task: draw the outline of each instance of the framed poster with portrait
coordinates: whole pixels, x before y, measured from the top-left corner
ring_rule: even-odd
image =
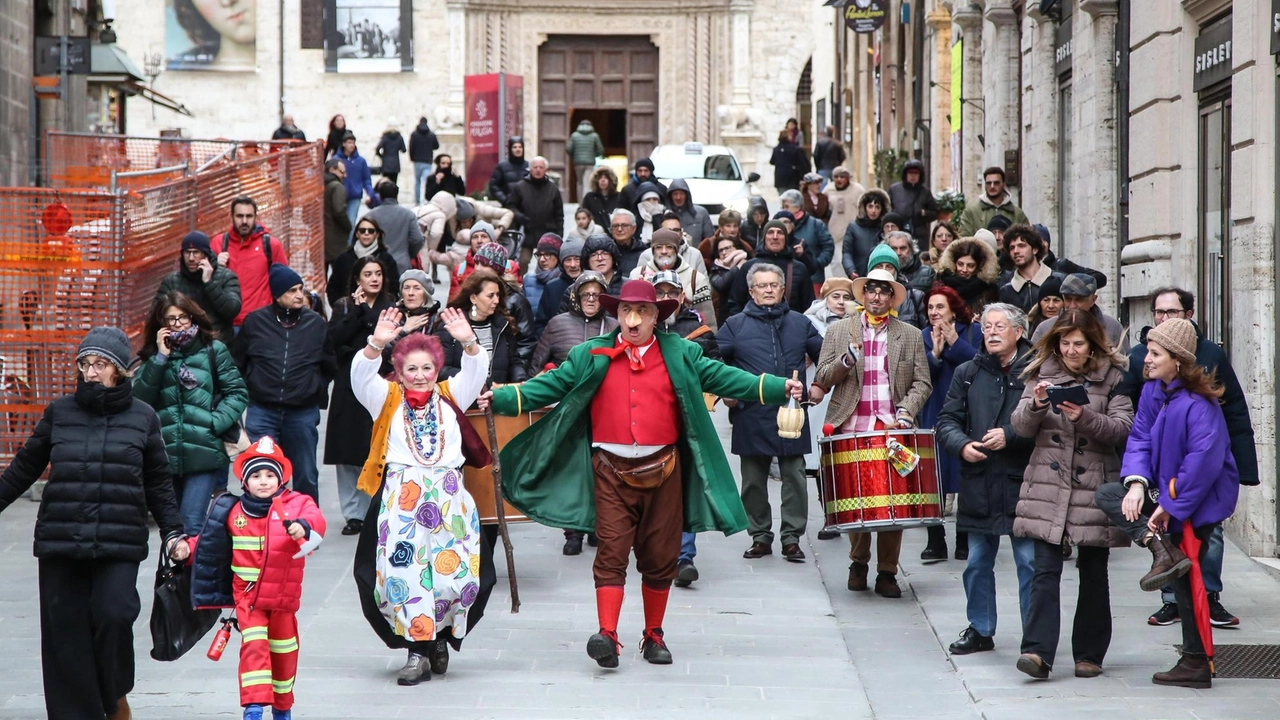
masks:
[[[165,0],[165,53],[167,70],[256,71],[257,0]]]
[[[324,53],[327,72],[352,73],[413,72],[412,41],[412,0],[325,0],[324,19]]]

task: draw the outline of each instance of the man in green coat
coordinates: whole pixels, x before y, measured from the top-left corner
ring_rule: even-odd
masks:
[[[596,162],[596,158],[604,155],[605,149],[601,139],[595,131],[592,123],[584,118],[566,144],[566,152],[570,157],[579,190],[577,199],[580,203],[589,191],[600,189],[590,187],[590,178]]]
[[[670,664],[673,660],[663,638],[662,625],[670,586],[676,575],[682,532],[720,530],[727,535],[746,529],[746,516],[717,433],[706,408],[702,393],[777,405],[802,392],[801,383],[770,375],[754,375],[706,358],[696,344],[667,332],[655,333],[655,326],[678,308],[677,300],[657,300],[653,285],[641,279],[626,282],[618,296],[601,296],[606,310],[620,321],[616,332],[578,344],[559,367],[519,385],[500,387],[480,398],[500,414],[512,415],[558,403],[548,415],[509,442],[501,452],[504,498],[531,518],[548,526],[596,533],[600,540],[594,570],[600,631],[588,640],[587,652],[602,668],[618,667],[617,627],[630,553],[634,549],[642,583],[645,629],[641,644],[645,659],[652,664]]]

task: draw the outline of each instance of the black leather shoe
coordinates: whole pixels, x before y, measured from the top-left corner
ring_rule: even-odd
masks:
[[[765,556],[772,555],[771,545],[758,542],[753,542],[752,546],[742,555],[746,559],[758,559]]]
[[[817,534],[817,540],[831,540],[839,537],[840,533],[822,528]]]
[[[645,633],[641,641],[641,648],[644,659],[651,664],[666,665],[672,664],[673,658],[664,641],[662,628],[657,628]]]
[[[799,545],[795,543],[782,545],[781,553],[784,558],[791,562],[800,563],[805,562],[806,557]]]
[[[678,563],[677,574],[674,584],[678,587],[690,587],[691,584],[699,579],[699,574],[697,569],[692,560],[683,560]]]
[[[437,639],[434,646],[429,653],[430,667],[431,673],[437,675],[444,675],[448,669],[450,658],[448,642],[443,639]]]
[[[583,541],[583,535],[575,534],[566,538],[562,553],[566,556],[573,556],[580,555],[582,551]]]
[[[945,542],[938,544],[930,544],[921,552],[920,559],[926,564],[932,564],[937,562],[946,561],[948,558],[948,549]]]
[[[969,550],[967,546],[963,547],[958,547],[956,548],[954,556],[956,560],[960,560],[967,561],[969,554]]]
[[[346,521],[346,523],[342,529],[340,534],[347,536],[358,535],[361,533],[363,525],[363,521],[358,519],[351,519]]]
[[[965,655],[980,652],[994,650],[993,638],[981,635],[971,626],[960,633],[960,639],[950,644],[949,650],[952,655]]]
[[[600,667],[613,669],[618,667],[619,661],[619,647],[615,633],[602,630],[591,636],[587,644],[588,655],[597,662]]]
[[[591,547],[598,547],[599,541],[598,536],[594,533],[588,533],[587,536],[587,544]]]

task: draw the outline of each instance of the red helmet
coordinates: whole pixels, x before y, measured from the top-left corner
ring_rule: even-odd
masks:
[[[233,466],[233,471],[236,477],[240,479],[243,487],[248,477],[258,470],[264,468],[273,470],[280,478],[282,486],[286,485],[292,480],[292,466],[290,462],[274,439],[269,436],[263,436],[235,459]]]

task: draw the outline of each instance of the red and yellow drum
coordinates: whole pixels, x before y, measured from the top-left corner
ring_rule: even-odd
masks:
[[[819,439],[821,462],[819,488],[826,530],[842,532],[893,530],[939,524],[943,522],[942,503],[932,430],[891,430],[835,435]],[[904,477],[891,466],[886,442],[890,436],[920,457],[916,467]]]

